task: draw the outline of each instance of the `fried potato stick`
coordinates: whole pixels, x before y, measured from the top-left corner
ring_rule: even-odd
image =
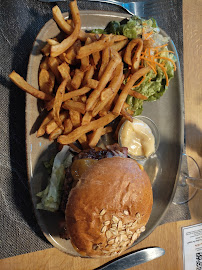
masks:
[[[71,61],[69,62],[76,60],[76,55],[79,50],[81,46],[81,44],[80,40],[76,40],[74,44],[67,50],[65,52],[65,57],[67,61],[67,59]]]
[[[133,122],[133,118],[131,114],[128,112],[127,112],[125,108],[122,108],[121,111],[121,115],[125,117],[128,121]]]
[[[81,61],[81,69],[82,71],[86,71],[86,70],[89,66],[90,65],[89,60],[89,56],[86,56],[82,58]],[[92,42],[91,38],[88,37],[86,40],[85,45],[87,45],[91,43]]]
[[[111,126],[106,126],[108,127],[103,128],[101,136],[105,135],[106,134],[111,133],[113,130]]]
[[[88,124],[77,128],[67,135],[60,135],[57,140],[60,144],[69,144],[74,142],[80,137],[84,134],[85,134],[93,130],[95,130],[108,124],[114,120],[117,116],[111,113],[110,113],[106,115],[105,116],[93,121]]]
[[[139,69],[140,60],[140,56],[143,48],[143,43],[142,39],[138,38],[131,40],[130,42],[126,48],[124,56],[124,62],[128,64],[128,65],[132,67],[131,72],[133,73]],[[137,47],[135,51],[134,55],[132,58],[132,53],[133,49],[137,46]]]
[[[78,89],[79,88],[84,77],[84,71],[80,70],[81,69],[77,69],[76,68],[75,73],[71,81],[71,85],[74,89]]]
[[[79,138],[78,139],[78,140],[81,145],[83,149],[85,149],[89,148],[88,145],[88,140],[86,134],[84,134]]]
[[[70,3],[70,8],[74,24],[74,29],[70,36],[69,36],[65,39],[59,44],[57,45],[51,46],[51,50],[50,48],[51,53],[50,53],[52,57],[55,57],[66,51],[66,50],[72,46],[77,39],[81,28],[81,23],[80,16],[76,0],[75,0],[71,2]]]
[[[103,100],[99,101],[98,102],[92,112],[93,117],[95,116],[101,111],[105,108],[105,110],[107,109],[107,113],[109,109],[107,108],[104,107],[108,105],[109,101],[110,103],[110,105],[108,107],[110,108],[113,101],[117,93],[118,92],[123,81],[123,63],[121,62],[117,67],[115,71],[115,73],[114,77],[110,83],[108,87],[110,87],[107,89],[111,89],[111,92],[108,92],[108,96]],[[102,91],[101,96],[103,92],[104,91]]]
[[[58,136],[62,134],[63,131],[64,130],[59,127],[58,127],[54,130],[53,130],[49,136],[49,140],[52,141],[58,138]]]
[[[53,111],[50,111],[46,117],[44,119],[39,128],[37,132],[36,137],[40,137],[44,135],[46,131],[46,127],[49,122],[53,119]]]
[[[73,127],[74,127],[76,128],[80,126],[81,122],[81,113],[77,111],[70,109],[69,111],[70,119],[72,123]]]
[[[56,45],[60,43],[56,40],[54,39],[47,39],[47,43],[52,46],[52,45]]]
[[[64,94],[63,101],[64,102],[75,97],[84,95],[85,94],[87,93],[92,89],[88,87],[83,87],[77,90],[72,91]],[[46,108],[48,111],[52,109],[54,102],[54,98],[46,104]]]
[[[70,69],[69,65],[65,62],[62,63],[62,64],[58,66],[58,71],[59,71],[61,76],[63,80],[67,78],[69,79],[67,80],[71,80],[70,74],[68,73],[70,73]]]
[[[51,94],[53,91],[54,86],[55,82],[55,77],[52,71],[50,69],[49,71],[45,69],[41,69],[39,73],[39,86],[40,90],[48,94]]]
[[[113,73],[117,66],[121,61],[121,58],[116,56],[113,56],[110,61],[103,74],[100,80],[97,88],[92,92],[87,100],[86,105],[86,109],[87,111],[91,110],[94,106],[96,102],[96,101],[105,87],[109,81]]]
[[[94,79],[89,79],[87,82],[87,86],[91,88],[92,89],[94,89],[98,87],[99,81],[98,81]]]
[[[58,6],[57,5],[53,7],[52,10],[53,17],[55,21],[58,25],[61,30],[68,34],[71,34],[73,30],[73,29],[65,20]]]
[[[131,91],[130,89],[128,95],[129,93],[129,95],[139,99],[146,100],[148,99],[146,96],[136,91],[131,89]]]
[[[64,109],[77,111],[83,114],[85,114],[85,105],[84,103],[71,100],[68,100],[64,102],[62,106]]]
[[[100,139],[101,138],[104,127],[101,127],[96,130],[92,132],[94,133],[90,134],[89,145],[92,149],[93,148],[96,146]]]
[[[119,97],[113,110],[113,113],[117,115],[119,115],[121,111],[123,105],[127,97],[129,91],[133,86],[137,80],[149,72],[151,68],[149,67],[144,67],[146,68],[142,68],[133,74],[129,80],[124,87]]]
[[[92,112],[87,111],[84,115],[82,119],[81,125],[85,125],[89,123],[90,123],[90,122],[92,118]]]
[[[62,122],[60,118],[60,112],[62,104],[65,91],[66,86],[68,79],[65,79],[60,85],[57,90],[53,106],[53,113],[54,119],[57,125],[62,129],[64,129],[62,125]]]
[[[50,48],[51,48],[50,44],[46,43],[45,45],[41,50],[41,51],[45,56],[49,56],[50,54]]]
[[[49,57],[46,56],[42,61],[40,65],[40,69],[44,69],[48,70],[49,69],[48,60]]]
[[[107,47],[110,47],[114,42],[114,38],[110,35],[108,36],[107,36],[103,39],[96,41],[88,45],[82,46],[78,52],[77,57],[77,59],[82,59],[84,57],[94,53],[97,52],[101,51]]]
[[[63,134],[67,134],[71,132],[73,128],[73,123],[72,125],[71,119],[67,118],[69,119],[65,119],[64,124],[64,129]]]
[[[52,95],[45,93],[33,87],[29,84],[18,74],[14,71],[12,71],[12,72],[9,76],[9,77],[12,81],[12,82],[16,84],[19,88],[35,97],[40,99],[49,101],[50,100],[53,98]]]
[[[50,133],[58,127],[58,126],[53,118],[46,126],[46,133],[48,134],[52,134]],[[64,111],[60,113],[60,118],[61,122],[65,122],[64,121],[67,117],[68,116],[68,112],[66,111]]]
[[[105,99],[98,101],[95,107],[92,112],[92,116],[94,117],[102,110],[112,97],[113,96],[113,92],[111,88],[107,88],[103,91],[106,91],[108,94],[106,98],[105,96]]]
[[[82,84],[84,87],[88,82],[88,80],[92,79],[92,78],[94,74],[95,68],[91,65],[89,69],[85,72],[84,78]]]
[[[127,39],[123,40],[122,40],[114,43],[111,47],[113,49],[117,51],[120,51],[121,50],[128,44],[129,40]]]
[[[106,68],[109,62],[110,58],[110,48],[108,47],[106,48],[102,51],[102,60],[100,68],[98,75],[98,79],[100,79]]]
[[[51,70],[55,76],[58,83],[62,82],[61,81],[61,76],[58,70],[58,68],[60,64],[58,59],[54,57],[49,57],[48,62],[48,64]]]

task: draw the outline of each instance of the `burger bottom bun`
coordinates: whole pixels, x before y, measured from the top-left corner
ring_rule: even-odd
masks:
[[[66,221],[66,227],[70,237],[73,247],[83,256],[97,257],[102,256],[112,256],[117,255],[133,244],[133,243],[145,229],[145,226],[151,214],[153,199],[152,189],[149,177],[142,167],[135,161],[128,158],[114,157],[100,160],[84,173],[76,186],[70,193],[65,213]]]

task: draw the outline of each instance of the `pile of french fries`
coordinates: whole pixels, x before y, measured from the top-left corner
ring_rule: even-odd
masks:
[[[96,146],[101,136],[112,131],[111,126],[106,126],[120,115],[126,119],[132,120],[132,113],[125,102],[128,95],[129,94],[139,98],[146,99],[143,95],[131,90],[136,82],[150,71],[150,67],[139,67],[141,51],[143,47],[143,43],[141,39],[129,41],[125,36],[119,35],[101,35],[84,32],[81,28],[81,22],[76,0],[70,2],[70,6],[72,20],[65,20],[58,6],[53,7],[53,17],[61,31],[65,33],[66,37],[60,42],[55,38],[47,40],[47,43],[42,50],[44,57],[40,65],[39,76],[39,91],[30,85],[19,75],[14,70],[9,76],[12,81],[23,90],[37,98],[44,100],[45,107],[48,113],[37,131],[37,137],[43,136],[46,132],[49,136],[50,141],[57,139],[58,142],[63,145],[71,145],[78,140],[83,149]],[[124,62],[127,64],[130,71],[127,82],[123,84],[125,77],[123,72]]]

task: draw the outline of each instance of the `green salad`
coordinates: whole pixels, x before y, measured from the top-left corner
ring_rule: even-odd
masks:
[[[145,77],[140,84],[140,80],[136,82],[137,86],[134,86],[133,90],[143,95],[145,99],[138,98],[128,95],[126,102],[129,104],[129,108],[133,113],[134,116],[142,113],[144,101],[154,101],[160,98],[168,88],[169,81],[174,77],[175,64],[176,58],[173,52],[169,51],[167,46],[170,39],[161,35],[155,19],[152,18],[148,20],[146,20],[136,16],[132,16],[129,20],[127,19],[120,22],[114,21],[109,22],[105,29],[95,29],[91,32],[101,34],[111,34],[123,35],[130,39],[140,38],[143,40],[143,44],[147,42],[150,42],[150,47],[146,48],[143,47],[142,57],[141,64],[142,67],[148,66],[152,66],[151,70]],[[127,74],[129,68],[127,64],[124,64],[124,73]],[[128,78],[126,77],[123,83],[126,83]]]

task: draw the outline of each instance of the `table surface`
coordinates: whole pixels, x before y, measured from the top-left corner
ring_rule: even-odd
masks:
[[[202,171],[202,105],[201,87],[202,83],[201,68],[202,63],[200,55],[200,34],[202,30],[200,18],[200,14],[202,14],[202,2],[199,0],[183,0],[183,32],[184,54],[184,87],[185,111],[186,152],[190,155],[197,161]],[[153,233],[147,238],[130,250],[131,251],[140,249],[146,247],[155,246],[159,246],[165,249],[165,256],[131,269],[141,270],[160,269],[168,270],[173,269],[183,269],[183,260],[181,228],[185,226],[202,222],[202,207],[200,207],[202,203],[202,191],[199,191],[195,197],[189,202],[189,206],[191,214],[191,220],[181,221],[165,224],[157,227]],[[80,270],[93,269],[109,261],[109,259],[86,259],[71,257],[53,248],[45,250],[0,260],[0,269],[25,269],[29,270],[36,269],[63,269]]]

